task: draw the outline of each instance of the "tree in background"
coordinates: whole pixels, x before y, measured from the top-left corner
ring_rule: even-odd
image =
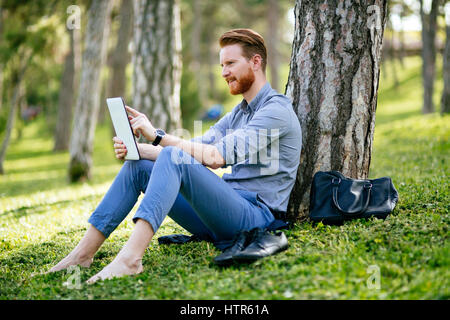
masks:
[[[190,58],[191,62],[190,64],[195,80],[199,84],[198,89],[198,93],[201,100],[206,100],[206,94],[205,90],[206,84],[201,74],[201,65],[202,61],[201,52],[200,48],[201,48],[202,18],[202,9],[201,0],[192,0],[192,15],[191,22],[192,26],[190,34]]]
[[[55,20],[47,14],[52,12],[55,2],[49,2],[47,7],[44,0],[38,0],[31,3],[4,1],[1,4],[1,17],[4,21],[0,22],[0,65],[2,69],[1,75],[2,89],[0,97],[3,106],[3,89],[6,94],[5,110],[0,111],[7,111],[7,118],[5,127],[0,132],[4,131],[3,140],[0,149],[0,174],[4,173],[3,164],[16,121],[16,115],[20,105],[24,104],[25,98],[29,93],[24,81],[30,69],[35,70],[39,64],[39,60],[50,55],[49,53],[54,52],[58,38],[55,35]]]
[[[127,69],[131,61],[131,52],[130,47],[132,38],[133,24],[133,1],[127,0],[114,0],[110,19],[111,23],[110,35],[108,41],[108,50],[106,62],[106,66],[103,71],[101,81],[101,94],[98,124],[107,124],[110,128],[113,137],[115,134],[115,130],[110,119],[106,103],[107,97],[123,97],[125,101],[131,101],[131,96],[130,92],[131,86],[131,77],[127,73]]]
[[[271,85],[275,90],[279,91],[280,80],[279,69],[280,65],[279,58],[279,48],[278,50],[280,39],[279,31],[280,9],[280,5],[278,0],[268,0],[267,7],[267,34],[266,43],[268,54],[268,60],[267,62],[270,70],[271,80]]]
[[[4,64],[3,59],[0,59],[0,112],[1,114],[3,103],[3,78],[4,76],[3,72]],[[0,0],[0,46],[4,51],[3,46],[3,34],[4,16],[4,10],[2,7],[2,1]]]
[[[443,56],[443,74],[444,86],[442,95],[441,100],[441,114],[450,113],[450,3],[447,3],[445,8],[446,34],[446,38],[444,51]]]
[[[403,24],[404,18],[413,15],[413,11],[408,4],[401,0],[397,0],[392,2],[394,3],[394,4],[397,8],[400,21],[401,25],[399,32],[398,30],[400,46],[398,56],[402,69],[404,66],[404,57],[406,56],[405,45],[405,34]]]
[[[423,105],[422,112],[425,114],[434,112],[433,97],[435,74],[436,48],[435,44],[437,24],[437,19],[439,0],[432,0],[430,13],[425,13],[424,1],[420,0],[420,13],[422,25],[422,75],[424,92],[423,97]]]
[[[396,61],[397,53],[397,49],[395,45],[395,31],[393,27],[393,21],[392,8],[395,2],[389,1],[387,5],[387,24],[386,28],[389,29],[391,35],[390,39],[386,39],[386,32],[385,35],[385,39],[383,48],[385,48],[387,58],[385,62],[390,61],[390,69],[394,82],[394,87],[397,89],[399,85],[398,75]]]
[[[120,27],[117,34],[117,38],[112,54],[111,58],[109,84],[108,83],[107,97],[126,97],[126,68],[131,60],[131,55],[128,49],[131,39],[133,27],[133,2],[128,0],[121,0],[121,3],[119,13]]]
[[[293,101],[293,106],[299,118],[302,129],[303,147],[296,182],[291,196],[287,215],[292,219],[305,218],[308,212],[310,189],[313,176],[317,171],[337,170],[350,177],[362,179],[368,177],[371,158],[379,80],[381,49],[386,17],[387,1],[376,0],[368,1],[306,1],[296,0],[295,11],[295,32],[292,50],[290,70],[286,93]]]
[[[0,174],[4,174],[3,163],[6,155],[6,151],[9,145],[10,140],[12,131],[15,121],[16,111],[19,106],[19,102],[21,98],[21,93],[23,96],[23,83],[22,81],[29,64],[32,55],[32,51],[28,48],[21,48],[17,56],[17,62],[18,66],[17,69],[14,69],[12,77],[13,93],[10,102],[10,108],[6,128],[4,139],[0,149]]]
[[[68,28],[67,32],[69,36],[69,49],[65,57],[64,68],[61,80],[58,103],[58,109],[54,139],[54,151],[68,150],[70,140],[72,121],[72,114],[74,99],[76,92],[76,87],[78,83],[77,79],[79,79],[78,75],[81,64],[81,49],[80,30],[77,28]]]
[[[88,11],[88,19],[85,40],[85,47],[82,60],[81,76],[75,112],[74,124],[71,137],[70,150],[69,178],[72,182],[91,178],[92,160],[92,153],[94,141],[94,137],[99,107],[99,96],[100,94],[99,77],[102,66],[104,65],[106,52],[106,43],[109,32],[109,25],[106,21],[110,14],[111,4],[110,0],[92,0],[91,4]]]
[[[134,3],[135,21],[134,25],[133,42],[134,47],[132,59],[133,67],[133,97],[132,106],[141,112],[146,114],[156,128],[162,128],[170,132],[181,127],[180,94],[180,84],[182,67],[181,54],[181,41],[180,14],[177,0],[162,0],[158,1],[146,0],[136,0]]]

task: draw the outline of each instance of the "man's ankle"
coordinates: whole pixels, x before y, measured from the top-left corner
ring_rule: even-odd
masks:
[[[78,261],[81,262],[93,260],[94,254],[91,253],[86,251],[87,250],[74,250],[76,251],[72,252],[72,256]]]
[[[132,254],[124,252],[122,252],[116,257],[117,261],[126,265],[127,267],[132,268],[137,268],[142,265],[142,257]]]

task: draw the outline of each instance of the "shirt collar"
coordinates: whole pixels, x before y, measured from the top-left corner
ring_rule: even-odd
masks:
[[[272,88],[271,87],[268,81],[265,84],[260,90],[252,101],[251,101],[249,105],[245,99],[242,100],[241,104],[241,108],[245,113],[249,111],[255,112],[259,106],[260,102],[262,101],[264,97],[266,97]]]

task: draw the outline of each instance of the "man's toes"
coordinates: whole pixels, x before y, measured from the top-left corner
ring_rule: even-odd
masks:
[[[94,276],[90,278],[90,279],[86,281],[88,285],[89,284],[92,284],[96,282],[98,280],[99,280],[100,277],[97,275]]]

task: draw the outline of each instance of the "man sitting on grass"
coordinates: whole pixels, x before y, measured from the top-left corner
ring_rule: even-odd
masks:
[[[155,129],[145,115],[127,106],[131,125],[135,136],[142,135],[153,144],[137,144],[143,161],[126,161],[106,194],[89,219],[91,225],[82,239],[72,252],[50,270],[51,272],[65,269],[72,265],[90,266],[97,251],[105,240],[133,208],[141,192],[146,193],[133,219],[135,227],[128,241],[112,262],[87,282],[91,283],[103,279],[143,272],[142,258],[153,236],[167,215],[188,231],[201,239],[218,243],[228,241],[241,231],[267,227],[275,220],[274,215],[286,212],[290,193],[294,184],[299,163],[302,138],[300,124],[288,98],[272,89],[265,76],[267,53],[263,38],[254,31],[247,29],[234,29],[223,34],[220,39],[220,63],[222,67],[222,75],[228,84],[231,95],[243,94],[243,101],[222,118],[202,136],[188,141]],[[120,139],[113,137],[116,158],[123,159],[128,152]],[[232,164],[232,171],[221,178],[207,168],[218,169]]]

